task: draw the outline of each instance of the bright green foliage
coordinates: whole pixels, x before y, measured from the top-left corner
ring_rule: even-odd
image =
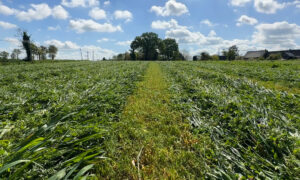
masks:
[[[199,161],[203,161],[205,165],[203,172],[206,178],[229,179],[293,179],[298,176],[300,171],[299,166],[300,153],[299,148],[300,136],[299,138],[300,122],[300,99],[299,95],[294,95],[283,92],[270,90],[260,86],[245,79],[232,78],[222,74],[208,71],[201,69],[202,63],[161,63],[163,70],[169,74],[169,78],[174,80],[171,90],[178,97],[173,99],[174,108],[178,108],[178,111],[184,112],[184,116],[189,119],[193,127],[193,134],[199,138],[203,143],[193,146],[194,153],[199,155]]]
[[[163,60],[176,60],[177,57],[179,53],[179,50],[178,45],[175,39],[168,38],[163,40],[162,39],[162,44],[160,48],[161,52],[162,57],[163,55]]]
[[[236,61],[230,62],[226,61],[212,62],[206,61],[204,62],[198,62],[198,66],[199,68],[221,73],[221,74],[225,74],[235,76],[240,78],[244,77],[262,82],[262,84],[268,86],[266,87],[276,86],[280,89],[289,91],[294,92],[300,92],[300,61],[277,61],[273,62],[267,61]]]
[[[149,33],[144,33],[140,36],[137,36],[133,42],[131,44],[132,52],[135,52],[135,50],[139,50],[142,54],[143,52],[143,59],[146,60],[157,60],[158,56],[158,54],[157,50],[159,47],[160,39],[157,34],[152,32],[147,32]]]
[[[122,63],[116,62],[112,63],[74,62],[58,62],[56,63],[42,63],[14,65],[8,65],[0,67],[0,149],[0,179],[8,177],[12,179],[46,179],[52,177],[56,180],[68,175],[69,179],[75,177],[91,176],[95,170],[93,164],[101,163],[101,159],[105,158],[106,154],[102,147],[105,135],[109,130],[112,123],[118,120],[128,96],[134,91],[136,81],[140,80],[147,63]]]
[[[3,52],[0,52],[0,60],[7,60],[9,55],[9,53],[5,51],[1,51]]]
[[[48,48],[49,57],[50,57],[53,61],[56,56],[58,50],[57,47],[53,46],[55,45],[50,45]]]
[[[266,62],[262,61],[204,62],[161,62],[157,63],[137,62],[41,62],[35,63],[19,62],[0,66],[0,179],[79,179],[236,179],[298,179],[300,172],[300,139],[299,134],[300,126],[299,61]]]

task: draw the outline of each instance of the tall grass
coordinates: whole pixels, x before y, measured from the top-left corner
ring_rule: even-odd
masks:
[[[62,179],[88,177],[93,178],[95,170],[94,165],[100,163],[106,154],[102,147],[105,135],[110,129],[111,123],[118,121],[128,95],[132,93],[135,88],[135,82],[139,80],[146,67],[146,63],[119,63],[67,62],[65,63],[43,64],[9,65],[0,68],[0,98],[1,106],[0,114],[1,122],[0,127],[1,131],[0,148],[0,177],[12,179]]]

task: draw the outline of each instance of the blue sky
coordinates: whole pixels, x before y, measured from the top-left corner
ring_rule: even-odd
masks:
[[[5,50],[9,52],[20,45],[16,36],[18,28],[27,30],[36,44],[43,45],[56,45],[59,49],[58,58],[65,59],[80,59],[80,48],[84,54],[94,52],[95,58],[110,57],[115,54],[129,50],[130,41],[144,32],[157,32],[161,38],[175,38],[179,44],[181,50],[187,54],[194,55],[204,51],[214,54],[232,45],[238,45],[241,55],[248,50],[265,49],[271,50],[300,48],[300,0],[151,0],[47,0],[0,0],[0,51]]]

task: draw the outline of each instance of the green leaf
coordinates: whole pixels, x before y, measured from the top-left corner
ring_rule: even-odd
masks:
[[[59,180],[63,178],[64,176],[65,178],[66,172],[66,168],[65,168],[61,170],[48,179],[49,180]]]
[[[0,174],[12,167],[18,164],[26,162],[30,162],[30,160],[20,160],[13,162],[4,166],[0,169]]]
[[[93,164],[89,165],[88,165],[81,169],[74,178],[74,180],[80,180],[78,179],[82,176],[95,165]]]

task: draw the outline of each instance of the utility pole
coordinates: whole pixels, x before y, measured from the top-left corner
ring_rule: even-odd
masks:
[[[87,60],[89,60],[89,52],[87,50]]]
[[[93,55],[93,62],[94,60],[94,51],[92,51]]]
[[[81,59],[82,60],[83,60],[82,49],[80,47]]]

